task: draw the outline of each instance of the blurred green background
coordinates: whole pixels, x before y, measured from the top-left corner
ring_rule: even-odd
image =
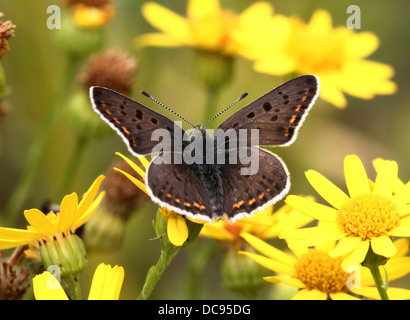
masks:
[[[369,59],[392,65],[397,70],[393,80],[399,85],[396,95],[378,96],[371,100],[360,100],[347,95],[348,105],[346,109],[340,110],[319,99],[307,119],[295,143],[287,148],[274,150],[284,159],[291,173],[293,194],[315,194],[304,177],[304,170],[316,169],[344,189],[343,162],[345,155],[355,153],[361,158],[371,179],[376,176],[370,160],[380,157],[398,161],[399,177],[407,182],[410,175],[410,136],[409,85],[410,80],[408,64],[410,39],[407,22],[410,3],[406,1],[321,1],[317,0],[289,1],[271,1],[277,13],[288,15],[297,14],[306,22],[316,8],[324,8],[332,14],[334,26],[345,25],[347,17],[346,8],[353,3],[361,8],[362,31],[372,31],[380,37],[381,46]],[[40,0],[1,0],[0,11],[4,13],[3,21],[10,20],[16,25],[15,36],[9,40],[10,49],[1,61],[6,73],[8,89],[7,101],[11,107],[10,113],[0,121],[0,213],[4,209],[26,166],[27,153],[37,136],[56,93],[67,56],[55,43],[55,34],[60,30],[49,30],[46,25],[48,6],[60,2]],[[142,16],[140,7],[145,1],[133,0],[116,0],[116,18],[108,25],[105,48],[117,48],[137,58],[139,67],[132,98],[174,119],[172,115],[138,92],[144,90],[194,123],[204,123],[206,92],[196,77],[194,69],[194,54],[192,48],[145,48],[138,51],[133,44],[134,37],[154,30]],[[122,248],[116,252],[102,253],[90,253],[88,268],[81,277],[84,293],[88,290],[95,267],[101,262],[125,266],[125,276],[121,299],[133,299],[138,295],[149,267],[156,262],[159,254],[159,243],[151,227],[156,210],[156,205],[147,204],[130,218]],[[45,198],[58,204],[61,200],[56,193],[72,155],[75,134],[61,112],[47,146],[47,153],[25,204],[17,214],[20,218],[13,227],[25,227],[22,209],[39,208]],[[235,58],[233,82],[226,85],[218,101],[218,110],[222,110],[244,92],[250,93],[245,100],[217,120],[215,126],[233,112],[283,82],[282,78],[257,73],[252,69],[251,62],[241,58]],[[88,145],[77,172],[70,183],[69,191],[83,194],[97,176],[107,171],[114,160],[116,150],[130,156],[121,139],[114,133],[106,138],[92,141]],[[152,299],[185,299],[187,255],[184,249],[166,272],[152,295]],[[223,288],[220,279],[220,254],[211,261],[205,275],[201,298],[224,299],[238,297]],[[245,0],[221,0],[222,7],[240,13],[255,1]],[[157,2],[185,16],[186,0]],[[267,288],[266,296],[272,294]],[[73,83],[73,89],[80,84]]]

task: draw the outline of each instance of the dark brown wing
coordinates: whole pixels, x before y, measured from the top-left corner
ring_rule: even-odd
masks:
[[[309,111],[313,105],[318,95],[320,86],[318,77],[313,75],[305,75],[293,79],[279,86],[251,103],[232,115],[218,127],[225,131],[229,129],[233,129],[237,131],[240,129],[259,129],[259,145],[286,146],[294,142],[298,131]],[[250,142],[249,137],[248,133],[248,142]]]
[[[135,155],[144,155],[150,153],[155,145],[159,142],[151,139],[153,131],[157,129],[165,129],[169,131],[172,139],[175,130],[182,130],[182,128],[176,125],[173,121],[151,109],[115,91],[102,87],[95,86],[90,88],[90,98],[94,109],[123,139],[131,153]]]

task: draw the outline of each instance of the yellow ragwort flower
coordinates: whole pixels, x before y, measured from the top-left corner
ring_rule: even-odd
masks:
[[[101,6],[92,6],[81,3],[74,4],[73,13],[73,18],[77,26],[87,29],[97,29],[106,26],[113,18],[115,14],[115,10],[112,4],[108,4]]]
[[[136,39],[137,46],[161,46],[165,47],[192,46],[201,50],[210,51],[228,55],[237,55],[240,46],[236,38],[238,33],[248,29],[255,30],[255,24],[264,23],[269,19],[272,12],[272,8],[270,4],[266,2],[257,2],[238,15],[230,11],[221,9],[219,0],[189,0],[187,8],[187,17],[184,17],[160,5],[153,2],[148,2],[143,5],[142,12],[145,18],[156,28],[162,32],[158,33],[151,33],[140,36]]]
[[[290,248],[294,255],[286,253],[270,245],[257,237],[250,234],[245,233],[241,236],[253,247],[264,255],[247,252],[240,252],[267,268],[281,275],[264,277],[265,280],[274,283],[283,283],[299,289],[291,299],[314,300],[342,300],[359,299],[350,293],[377,299],[379,296],[376,288],[370,286],[373,282],[369,269],[358,266],[347,273],[341,266],[342,257],[333,257],[330,253],[334,247],[334,242],[330,242],[310,248],[306,247]],[[408,240],[396,242],[397,250],[397,256],[389,260],[385,267],[388,274],[389,280],[397,279],[409,273],[410,257],[404,257],[408,250]],[[410,299],[410,290],[389,287],[387,291],[391,299]]]
[[[88,221],[97,208],[104,196],[104,191],[97,196],[98,190],[105,176],[101,175],[93,183],[79,203],[77,194],[73,193],[64,197],[60,206],[60,212],[50,212],[46,214],[37,209],[24,210],[24,214],[26,219],[30,225],[26,229],[4,228],[0,228],[0,249],[6,249],[21,246],[28,245],[30,249],[26,250],[27,258],[40,259],[40,255],[39,248],[45,244],[55,242],[59,243],[70,237],[78,228]]]
[[[94,274],[88,298],[88,300],[118,300],[122,286],[124,277],[124,269],[120,266],[112,266],[101,263],[97,268]],[[68,300],[68,297],[58,281],[51,273],[46,271],[41,274],[34,277],[33,280],[33,289],[36,300]]]
[[[400,187],[398,180],[398,164],[394,161],[384,161],[378,162],[379,170],[374,183],[368,179],[365,169],[360,159],[355,155],[345,156],[344,167],[345,178],[349,196],[318,172],[311,170],[306,172],[307,179],[316,190],[332,207],[324,205],[293,195],[287,196],[286,203],[300,211],[324,223],[316,227],[284,232],[279,236],[289,241],[294,246],[300,245],[305,246],[315,245],[329,241],[339,240],[337,246],[329,253],[333,257],[346,256],[343,263],[345,270],[348,266],[360,264],[365,258],[370,246],[375,254],[388,258],[394,256],[397,250],[392,241],[392,237],[410,237],[410,182]]]
[[[314,12],[309,22],[306,23],[295,17],[289,19],[291,26],[291,31],[286,44],[282,46],[284,59],[277,60],[276,47],[271,48],[274,41],[268,41],[278,30],[272,31],[271,27],[254,34],[254,49],[249,49],[248,58],[255,60],[254,67],[257,71],[277,75],[282,75],[291,73],[302,74],[315,74],[321,78],[321,98],[340,108],[345,107],[347,103],[344,93],[363,99],[371,99],[377,94],[394,94],[397,89],[396,84],[389,79],[394,75],[394,70],[390,65],[365,59],[376,50],[379,45],[379,38],[373,32],[356,32],[344,26],[332,27],[332,17],[327,11],[319,9]],[[289,33],[286,27],[283,32]]]
[[[282,232],[286,230],[299,228],[307,224],[312,221],[312,218],[301,213],[290,206],[286,204],[274,212],[274,206],[269,206],[253,215],[252,217],[246,217],[234,222],[222,220],[211,224],[205,224],[201,231],[200,235],[206,237],[212,238],[222,242],[231,243],[237,250],[241,248],[240,243],[243,241],[241,237],[241,233],[248,233],[256,236],[261,239],[268,239],[277,237]]]

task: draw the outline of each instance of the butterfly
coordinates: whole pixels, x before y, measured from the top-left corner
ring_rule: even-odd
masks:
[[[161,143],[168,148],[155,156],[146,170],[145,184],[152,200],[160,205],[183,215],[209,222],[213,222],[224,218],[233,221],[250,216],[269,205],[274,204],[285,196],[290,188],[290,177],[287,167],[281,159],[269,151],[258,146],[287,146],[293,143],[301,126],[319,94],[320,82],[316,75],[303,75],[286,82],[239,110],[222,122],[216,131],[237,133],[239,137],[232,147],[227,140],[212,144],[218,146],[217,150],[204,148],[204,154],[199,157],[211,156],[215,159],[222,154],[222,162],[186,161],[174,161],[184,153],[192,156],[192,152],[187,152],[193,137],[205,137],[210,141],[217,141],[216,136],[206,132],[204,126],[195,126],[187,141],[175,144],[177,137],[185,136],[186,132],[167,117],[121,94],[107,88],[95,86],[90,88],[90,97],[94,110],[121,136],[131,153],[136,156],[150,154]],[[241,156],[250,154],[258,161],[257,170],[251,174],[243,174],[243,169],[249,169],[252,164],[239,161],[228,162],[230,155]],[[152,138],[157,131],[168,133],[169,139],[158,140]],[[255,130],[259,135],[256,143],[250,138],[252,134],[240,135],[244,132],[249,133]],[[161,156],[169,156],[170,161],[155,161]]]

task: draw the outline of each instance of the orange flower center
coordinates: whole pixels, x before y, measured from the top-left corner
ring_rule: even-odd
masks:
[[[331,258],[327,252],[320,251],[312,249],[300,257],[299,261],[294,266],[296,273],[296,277],[304,283],[309,290],[315,289],[327,293],[347,292],[347,286],[348,274],[341,268],[342,257],[335,258]]]
[[[349,236],[359,237],[363,240],[367,240],[387,234],[391,230],[399,223],[400,217],[397,211],[396,206],[389,198],[374,194],[366,194],[351,199],[342,205],[339,210],[338,219],[338,223]]]

